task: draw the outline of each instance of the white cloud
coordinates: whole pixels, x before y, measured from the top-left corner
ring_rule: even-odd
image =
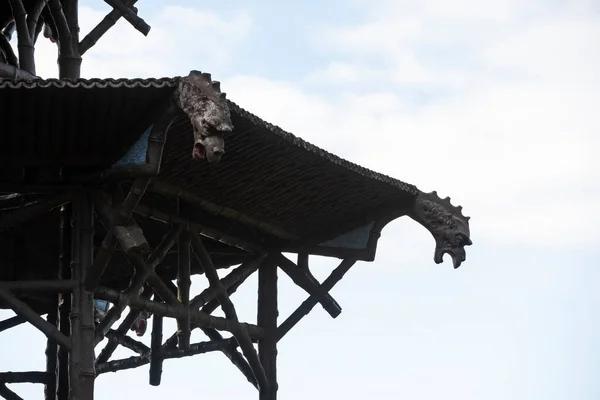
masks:
[[[309,75],[305,82],[294,84],[239,77],[228,81],[229,91],[261,116],[336,153],[374,169],[408,181],[428,190],[436,188],[442,193],[453,195],[473,217],[474,234],[511,242],[525,240],[532,245],[585,246],[598,242],[592,230],[600,221],[595,209],[600,190],[600,164],[598,160],[600,120],[594,106],[600,102],[598,69],[600,62],[598,18],[577,8],[556,10],[547,1],[524,5],[517,2],[463,2],[446,7],[439,1],[425,1],[416,6],[414,2],[375,2],[370,8],[371,14],[363,25],[356,27],[329,28],[326,34],[318,34],[320,45],[335,54],[324,68]],[[452,58],[468,57],[473,65],[445,66],[444,60],[419,56],[424,46],[431,44],[456,50]],[[447,91],[416,105],[410,101],[420,86]],[[321,96],[310,94],[313,84],[330,85],[331,95]],[[369,81],[388,84],[384,92],[355,85]]]

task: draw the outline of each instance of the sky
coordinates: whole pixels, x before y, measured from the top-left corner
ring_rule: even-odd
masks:
[[[146,38],[122,20],[83,57],[82,77],[154,77],[186,75],[192,69],[210,72],[233,101],[262,118],[353,162],[452,198],[471,218],[472,246],[468,248],[467,261],[456,271],[447,257],[441,266],[433,262],[434,241],[427,231],[410,219],[400,219],[385,227],[374,263],[358,263],[331,292],[344,311],[334,320],[319,306],[280,342],[278,362],[280,400],[321,399],[501,400],[594,400],[600,398],[600,324],[595,317],[600,303],[600,236],[596,230],[600,223],[600,158],[596,157],[600,148],[600,41],[600,2],[589,0],[453,0],[358,0],[218,2],[144,0],[138,3],[139,13],[153,28]],[[98,377],[97,399],[118,398],[125,387],[130,398],[258,398],[253,387],[221,353],[165,362],[161,387],[148,386],[148,367]],[[43,370],[45,340],[34,328],[22,326],[0,334],[0,370]],[[253,277],[232,297],[242,319],[255,322],[257,279]],[[281,321],[307,297],[280,272],[280,311]],[[83,38],[109,10],[104,1],[82,1],[80,22]],[[44,41],[37,48],[37,73],[44,77],[57,77],[56,48]],[[322,258],[310,259],[313,271],[322,280],[339,261]],[[42,398],[42,385],[13,385],[25,399]],[[191,290],[198,293],[207,282],[196,277]],[[193,334],[194,341],[205,340],[200,333]],[[131,355],[121,348],[116,357]]]

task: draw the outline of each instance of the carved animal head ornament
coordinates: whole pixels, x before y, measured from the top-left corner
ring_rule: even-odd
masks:
[[[206,158],[209,163],[218,162],[225,151],[224,138],[225,134],[232,132],[233,128],[231,117],[225,94],[220,92],[220,83],[212,80],[210,74],[194,70],[180,80],[178,91],[176,98],[179,106],[190,119],[194,133],[194,142],[192,154],[193,158],[199,160]]]
[[[466,252],[465,247],[473,244],[470,238],[469,217],[465,217],[462,213],[462,206],[454,207],[450,202],[450,198],[441,199],[435,191],[431,193],[421,193],[418,195],[412,210],[409,216],[414,219],[428,229],[435,239],[436,245],[434,255],[434,261],[438,264],[442,263],[444,254],[449,254],[453,261],[454,269],[458,268],[466,259]]]

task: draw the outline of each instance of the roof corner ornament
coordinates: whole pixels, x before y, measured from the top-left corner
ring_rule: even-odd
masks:
[[[427,229],[434,237],[436,244],[434,255],[434,262],[438,264],[442,263],[444,254],[450,254],[455,269],[459,267],[466,259],[466,252],[465,247],[471,245],[469,222],[470,217],[465,217],[462,213],[462,206],[455,207],[451,204],[449,196],[442,200],[438,195],[436,191],[429,193],[420,192],[408,214],[413,219]]]
[[[225,93],[221,92],[219,82],[213,81],[210,74],[192,70],[189,75],[180,79],[179,86],[175,96],[176,105],[189,117],[194,133],[194,144],[192,154],[193,158],[199,160],[206,158],[209,163],[217,163],[225,152],[224,135],[231,133],[233,129],[230,112]]]

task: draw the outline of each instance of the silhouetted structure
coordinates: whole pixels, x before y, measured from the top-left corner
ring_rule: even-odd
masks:
[[[373,261],[380,232],[387,223],[406,214],[427,228],[436,239],[435,261],[441,263],[444,252],[451,255],[456,269],[466,257],[464,247],[471,244],[468,219],[446,199],[338,158],[250,114],[228,100],[210,75],[195,70],[185,77],[162,79],[79,79],[81,56],[122,16],[145,35],[150,27],[138,17],[132,1],[104,0],[115,8],[88,36],[79,41],[76,0],[25,2],[12,0],[0,10],[0,20],[6,21],[5,39],[16,25],[19,44],[18,64],[0,63],[0,109],[5,110],[0,125],[0,210],[0,307],[14,310],[17,316],[0,322],[0,332],[27,321],[48,337],[46,371],[0,373],[0,397],[19,399],[5,384],[30,381],[45,384],[45,399],[92,399],[96,375],[150,364],[150,385],[160,385],[163,360],[214,351],[222,351],[259,391],[261,400],[277,398],[276,364],[277,342],[318,303],[335,319],[342,309],[328,292],[358,260]],[[45,20],[47,37],[58,42],[60,80],[35,77],[34,44]],[[249,276],[258,271],[259,282],[257,323],[240,322],[230,297]],[[310,295],[294,312],[279,324],[277,300],[278,268]],[[310,254],[341,258],[341,264],[320,284],[309,271]],[[126,335],[143,311],[152,314],[151,347]],[[205,274],[211,285],[194,298],[190,297],[190,275]],[[163,317],[176,318],[179,330],[164,341]],[[114,305],[95,322],[94,299],[107,300]],[[134,351],[138,356],[117,360],[110,359],[118,344]],[[190,344],[190,331],[200,327],[210,341]],[[94,347],[105,337],[109,344],[95,356]],[[119,327],[112,327],[127,307],[129,311]],[[216,270],[235,266],[220,280]],[[298,254],[297,263],[284,256],[282,252]],[[220,305],[226,317],[210,315]],[[224,339],[222,331],[233,334]]]

